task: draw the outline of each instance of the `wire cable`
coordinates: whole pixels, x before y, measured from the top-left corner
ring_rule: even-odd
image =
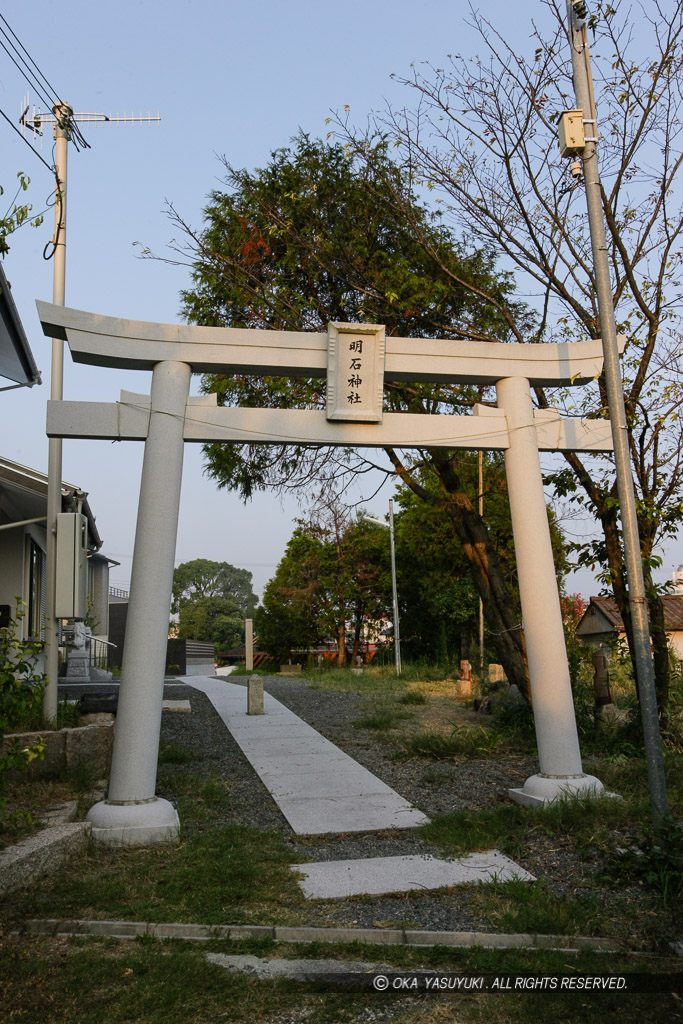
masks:
[[[37,84],[26,72],[18,62],[3,41],[0,38],[0,45],[5,51],[20,73],[31,87],[37,92],[39,96],[48,106],[52,106],[50,101],[41,91]]]
[[[53,99],[48,99],[42,96],[43,100],[51,107],[57,102],[61,102],[60,98],[54,88],[40,69],[14,32],[4,16],[0,12],[0,19],[5,25],[16,42],[28,59],[28,60],[47,87],[48,93],[52,93]],[[30,73],[34,78],[34,82],[30,82],[39,94],[42,95],[41,89],[35,77],[31,71]],[[19,57],[27,68],[28,66],[26,60],[22,57]],[[7,34],[1,29],[0,30],[7,39]],[[29,80],[26,73],[22,72],[24,77]],[[14,46],[15,52],[18,52],[16,46]],[[13,45],[9,39],[10,45]]]

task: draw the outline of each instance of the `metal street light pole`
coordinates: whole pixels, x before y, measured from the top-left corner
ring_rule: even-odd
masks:
[[[635,660],[647,762],[650,794],[655,822],[659,823],[668,810],[666,784],[657,706],[648,614],[641,555],[634,486],[631,469],[629,443],[605,230],[597,150],[597,124],[585,20],[585,4],[567,0],[574,84],[577,108],[583,111],[583,120],[590,130],[581,153],[582,159],[604,359],[604,376],[613,437],[617,483],[632,624]]]
[[[401,675],[400,631],[396,575],[395,544],[393,506],[393,500],[389,499],[389,523],[366,515],[362,517],[367,521],[388,529],[390,533],[390,543],[392,578],[393,616],[395,665],[397,675]]]

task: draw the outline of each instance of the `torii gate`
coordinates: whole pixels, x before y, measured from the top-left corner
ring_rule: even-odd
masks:
[[[601,342],[532,345],[386,337],[383,325],[330,323],[327,333],[213,328],[122,320],[37,302],[45,335],[67,340],[74,362],[153,371],[151,396],[124,392],[116,403],[48,402],[48,436],[145,441],[145,445],[112,769],[107,799],[94,805],[88,815],[95,839],[108,844],[143,845],[176,840],[180,824],[173,804],[155,796],[158,749],[184,442],[285,443],[363,447],[457,447],[504,450],[540,767],[512,797],[525,805],[541,805],[563,794],[602,793],[602,782],[583,773],[538,451],[612,451],[610,421],[562,417],[557,410],[533,410],[530,386],[584,385],[601,373]],[[188,396],[192,372],[237,373],[299,377],[327,377],[326,411],[218,408],[215,395]],[[497,408],[476,405],[472,416],[395,414],[382,412],[383,380],[496,386]]]

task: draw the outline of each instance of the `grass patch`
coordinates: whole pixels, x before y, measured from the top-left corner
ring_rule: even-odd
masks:
[[[164,942],[119,942],[111,940],[67,940],[8,935],[0,949],[0,968],[6,1005],[11,1008],[11,1018],[30,1024],[100,1024],[104,1021],[125,1021],[137,1024],[168,1024],[168,1020],[202,1024],[221,1021],[259,1024],[286,1019],[306,1020],[320,1024],[345,1024],[361,1020],[386,1020],[401,1024],[533,1024],[542,1019],[568,1024],[600,1024],[613,1019],[625,1024],[680,1020],[680,1005],[671,993],[596,993],[549,991],[410,996],[405,994],[326,990],[290,981],[263,982],[242,974],[233,974],[206,960],[205,949],[294,957],[346,959],[387,962],[399,971],[426,968],[472,974],[503,973],[517,975],[624,973],[644,968],[624,955],[585,953],[509,951],[474,949],[459,951],[442,948],[419,950],[357,945],[277,948],[273,952],[239,949],[232,944]],[[656,971],[675,971],[678,965],[672,959],[656,965]]]
[[[609,923],[601,909],[598,898],[592,894],[572,898],[560,897],[550,891],[541,881],[531,882],[515,879],[505,882],[479,883],[474,901],[479,911],[485,914],[494,930],[505,933],[576,935],[602,935],[609,930]]]
[[[418,690],[411,689],[407,691],[399,697],[399,703],[406,705],[423,705],[427,703],[427,698],[425,694]]]
[[[196,756],[194,752],[181,744],[166,740],[162,738],[159,747],[159,755],[158,760],[159,764],[186,764],[194,760]]]
[[[624,881],[648,886],[660,894],[665,908],[679,908],[683,902],[683,821],[667,817],[659,829],[645,828],[640,837],[626,849],[613,853],[605,873],[606,878],[617,883]]]
[[[526,816],[528,812],[521,805],[504,803],[490,808],[482,808],[475,811],[456,811],[434,817],[430,823],[421,827],[419,831],[426,840],[440,847],[449,855],[454,856],[493,848],[504,849],[504,852],[517,853],[519,848],[519,842],[525,833],[527,822]]]
[[[498,738],[495,733],[481,726],[461,726],[454,729],[447,735],[433,731],[423,731],[407,737],[403,740],[402,749],[405,756],[426,758],[434,760],[446,760],[461,757],[472,757],[477,758],[494,756],[498,748]]]
[[[195,818],[195,835],[183,839],[178,846],[120,850],[94,848],[78,862],[78,871],[68,871],[38,884],[24,894],[15,897],[17,910],[25,917],[72,917],[206,923],[222,923],[233,920],[255,922],[268,918],[290,917],[284,910],[281,916],[278,908],[301,904],[303,899],[289,864],[295,859],[277,833],[257,830],[233,824],[200,831],[210,818],[200,813]],[[183,810],[184,817],[191,808],[189,799]]]
[[[542,808],[527,808],[515,803],[504,803],[471,811],[457,811],[435,817],[428,825],[422,826],[421,831],[425,838],[441,847],[450,854],[460,854],[497,847],[512,856],[517,856],[532,845],[534,833],[554,837],[571,839],[580,849],[609,850],[613,830],[633,820],[633,809],[626,801],[609,798],[578,797],[565,800],[559,800]]]
[[[367,713],[354,721],[353,725],[358,728],[362,728],[377,731],[388,731],[396,728],[400,721],[400,716],[388,708],[385,708]]]

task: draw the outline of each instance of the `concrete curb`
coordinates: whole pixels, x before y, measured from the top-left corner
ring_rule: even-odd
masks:
[[[588,949],[613,952],[621,950],[618,940],[600,937],[467,932],[425,931],[397,929],[371,929],[262,926],[254,925],[208,925],[194,924],[54,919],[35,919],[25,922],[31,934],[81,936],[85,935],[130,938],[146,935],[155,937],[205,941],[213,939],[270,939],[281,942],[316,942],[339,943],[361,942],[370,944],[408,946],[447,946],[455,948],[524,949],[538,949],[576,951]]]
[[[0,853],[0,893],[5,894],[28,885],[41,876],[57,870],[68,860],[85,851],[90,838],[91,828],[89,822],[74,822],[53,825]]]

